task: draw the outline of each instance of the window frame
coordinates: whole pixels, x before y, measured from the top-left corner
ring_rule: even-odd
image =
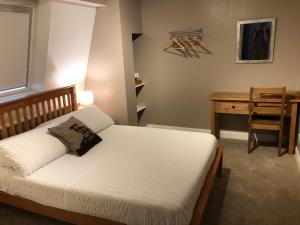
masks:
[[[34,0],[0,0],[0,7],[1,7],[0,11],[5,11],[6,6],[8,11],[10,9],[8,8],[15,9],[13,8],[18,9],[22,11],[22,7],[24,11],[29,11],[30,17],[29,36],[28,40],[27,61],[26,83],[25,87],[19,87],[9,88],[5,90],[0,90],[0,97],[10,96],[24,92],[27,92],[31,90],[31,80],[33,68],[33,59],[34,39],[35,29],[36,1]]]

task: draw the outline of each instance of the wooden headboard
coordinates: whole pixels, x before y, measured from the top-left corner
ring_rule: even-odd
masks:
[[[26,96],[26,97],[11,101],[0,104],[0,139],[2,139],[19,134],[32,129],[38,126],[42,123],[53,119],[78,109],[75,86],[70,86],[62,88],[46,91]]]

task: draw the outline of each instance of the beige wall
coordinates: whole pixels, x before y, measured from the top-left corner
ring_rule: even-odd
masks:
[[[48,62],[46,76],[46,87],[47,89],[75,84],[79,84],[78,88],[83,89],[85,84],[84,83],[86,75],[90,49],[93,31],[96,9],[94,8],[60,2],[54,2],[52,5],[52,12],[50,26],[50,36],[48,46]]]
[[[131,124],[135,125],[137,122],[134,77],[133,52],[131,37],[133,32],[140,32],[141,26],[139,0],[113,0],[108,2],[107,7],[97,9],[92,45],[91,49],[88,69],[88,73],[86,81],[86,88],[94,92],[96,104],[113,117],[117,123],[124,124]]]
[[[86,84],[86,88],[93,91],[95,96],[95,103],[114,118],[119,123],[124,124],[128,124],[127,107],[126,92],[124,72],[124,65],[123,54],[120,12],[119,0],[111,0],[106,7],[97,9],[93,37],[90,54]]]
[[[46,73],[47,60],[48,48],[49,34],[51,14],[51,6],[50,2],[46,1],[40,1],[36,7],[37,9],[35,21],[35,39],[33,51],[34,56],[32,65],[31,84],[32,88],[36,90],[43,90],[45,81],[44,77]]]
[[[132,33],[142,33],[141,9],[140,0],[120,0],[120,10],[122,34],[123,56],[124,63],[125,81],[127,102],[128,120],[128,124],[133,125],[137,125],[136,98],[135,86],[134,75],[135,71],[134,70],[134,61],[133,48]]]
[[[38,19],[37,38],[35,50],[35,58],[34,75],[32,83],[33,88],[40,90],[50,89],[74,84],[78,84],[78,89],[83,89],[86,75],[89,55],[93,31],[96,10],[95,8],[64,2],[45,0],[47,1],[40,1]]]
[[[300,39],[300,30],[296,28],[297,21],[300,21],[300,2],[296,0],[281,1],[277,0],[179,0],[142,0],[143,36],[138,39],[135,44],[135,66],[147,83],[141,97],[148,107],[143,118],[143,124],[150,123],[202,128],[210,128],[210,108],[209,95],[215,91],[248,91],[250,86],[286,86],[290,89],[300,89],[300,69],[299,65]],[[275,48],[274,63],[268,64],[235,64],[236,38],[236,21],[243,20],[264,18],[277,17],[277,32],[275,42]],[[201,59],[187,59],[161,51],[164,47],[168,43],[168,31],[202,27],[204,31],[204,39],[214,55],[201,55]],[[222,126],[228,129],[243,129],[247,126],[235,125],[240,119],[246,122],[244,118],[228,118]]]

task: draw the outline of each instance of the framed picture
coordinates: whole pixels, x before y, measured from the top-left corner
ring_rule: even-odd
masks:
[[[273,62],[273,54],[275,37],[276,25],[276,18],[271,18],[269,19],[264,19],[244,21],[239,21],[237,24],[237,44],[236,63],[268,63]]]

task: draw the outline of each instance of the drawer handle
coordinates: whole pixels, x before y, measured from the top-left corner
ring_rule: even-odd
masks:
[[[236,107],[237,106],[232,106],[232,109],[235,109]]]

